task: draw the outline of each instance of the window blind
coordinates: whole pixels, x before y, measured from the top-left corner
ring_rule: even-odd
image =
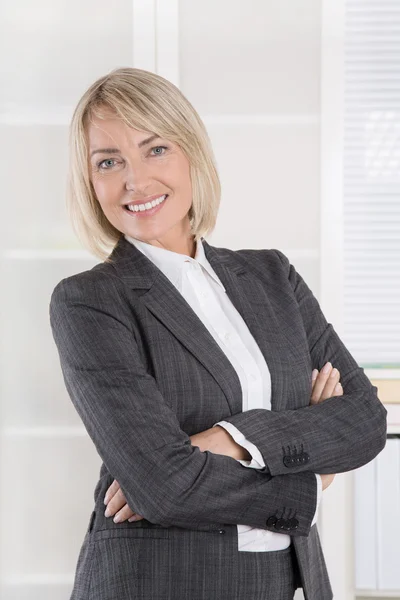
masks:
[[[346,344],[359,364],[365,368],[400,368],[400,0],[347,0],[345,15],[344,73],[343,211],[344,219],[344,295],[343,334]]]

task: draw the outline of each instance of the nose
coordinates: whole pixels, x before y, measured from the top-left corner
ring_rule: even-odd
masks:
[[[136,161],[130,161],[126,168],[125,173],[126,173],[125,180],[125,186],[127,190],[131,190],[136,192],[139,190],[143,190],[151,184],[150,170],[147,164],[143,163],[140,159]]]

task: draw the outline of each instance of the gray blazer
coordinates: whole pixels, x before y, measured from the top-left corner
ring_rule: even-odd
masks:
[[[203,240],[206,256],[225,286],[228,295],[250,329],[270,368],[272,410],[254,409],[242,412],[240,382],[233,367],[204,325],[166,276],[142,253],[122,236],[110,256],[112,263],[101,262],[89,270],[63,279],[54,289],[50,303],[50,319],[67,391],[103,462],[94,495],[94,507],[78,560],[72,599],[127,598],[158,598],[159,589],[170,590],[169,598],[176,600],[189,581],[194,591],[189,599],[234,599],[238,556],[237,523],[291,534],[297,563],[298,581],[308,600],[331,600],[332,593],[316,525],[311,526],[316,504],[316,473],[339,473],[355,469],[372,460],[386,444],[386,411],[373,386],[325,318],[313,293],[282,252],[272,249],[233,250],[215,247]],[[202,451],[191,445],[189,436],[212,426],[218,420],[230,421],[261,450],[266,466],[263,470],[247,469],[233,458]],[[339,369],[344,395],[310,407],[312,368],[321,369],[328,359]],[[103,496],[115,477],[118,481],[131,509],[146,518],[137,522],[116,524],[104,515]],[[212,581],[213,596],[206,589],[207,581]]]

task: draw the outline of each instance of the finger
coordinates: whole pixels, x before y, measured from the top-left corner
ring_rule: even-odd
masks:
[[[312,388],[313,390],[319,372],[318,369],[314,369],[312,372]]]
[[[119,523],[127,520],[136,514],[129,508],[128,504],[125,504],[115,515],[113,520],[117,523],[118,522]]]
[[[134,516],[128,519],[129,522],[138,521],[144,519],[144,517],[137,514],[134,514]]]
[[[115,479],[109,487],[106,492],[104,500],[104,504],[107,504],[115,494],[120,488],[118,481]]]
[[[339,371],[335,368],[333,368],[330,373],[323,390],[321,396],[321,401],[325,400],[333,396],[336,385],[339,381],[340,375]]]
[[[311,391],[311,397],[310,404],[315,404],[319,403],[315,400],[315,396],[313,394],[316,381],[319,373],[317,369],[314,369],[312,372]]]
[[[340,382],[338,382],[335,387],[333,395],[336,396],[342,396],[344,392],[343,393],[343,388]]]
[[[332,365],[329,361],[321,370],[318,375],[312,392],[311,399],[311,404],[315,404],[321,401],[322,392],[329,377],[330,373],[332,369]],[[327,372],[323,371],[327,368]]]
[[[126,503],[126,499],[121,489],[119,489],[113,497],[108,503],[107,508],[105,512],[107,512],[107,516],[114,516],[118,510],[119,511]]]

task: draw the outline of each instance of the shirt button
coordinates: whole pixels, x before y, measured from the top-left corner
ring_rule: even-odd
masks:
[[[258,377],[254,374],[251,374],[250,376],[251,380],[255,381],[257,378]]]
[[[231,334],[229,332],[225,332],[224,334],[224,338],[227,340],[229,340],[231,338]]]

